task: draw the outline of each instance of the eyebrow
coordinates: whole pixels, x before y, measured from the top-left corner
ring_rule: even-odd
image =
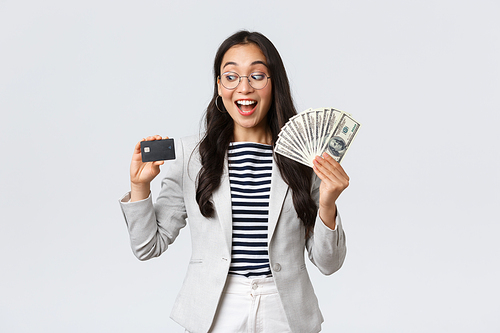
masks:
[[[265,66],[266,66],[266,68],[268,67],[266,63],[262,61],[258,60],[253,62],[252,61],[251,66],[258,64],[261,64]],[[224,69],[226,66],[233,65],[237,66],[239,65],[235,62],[234,62],[228,61],[230,62],[226,62],[223,67]]]

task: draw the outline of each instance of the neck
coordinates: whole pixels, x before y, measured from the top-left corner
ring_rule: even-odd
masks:
[[[257,130],[254,128],[247,130],[242,130],[234,131],[233,136],[233,142],[252,142],[265,144],[272,145],[272,136],[270,130],[267,128],[261,130]]]

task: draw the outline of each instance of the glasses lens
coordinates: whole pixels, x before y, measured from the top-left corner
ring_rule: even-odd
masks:
[[[255,72],[251,74],[250,74],[249,78],[251,86],[255,89],[262,89],[267,85],[268,79],[267,75],[265,73],[259,72]]]
[[[268,77],[265,73],[261,72],[254,72],[247,76],[243,76],[244,79],[248,79],[250,84],[253,88],[258,90],[263,88],[267,85],[268,81]],[[240,84],[241,79],[240,75],[234,72],[226,72],[221,75],[221,82],[224,87],[228,89],[234,89]]]
[[[233,89],[237,87],[239,83],[240,79],[239,75],[237,73],[231,72],[226,72],[221,75],[221,82],[224,87],[228,89]]]

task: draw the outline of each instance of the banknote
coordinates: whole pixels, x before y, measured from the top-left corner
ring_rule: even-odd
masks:
[[[326,151],[330,155],[338,162],[340,163],[345,155],[356,135],[361,125],[356,121],[348,114],[344,113],[341,118],[332,135],[327,141],[327,143],[323,146],[321,150]]]
[[[327,153],[340,163],[343,159],[351,144],[358,132],[361,124],[354,119],[351,114],[332,108],[320,108],[314,109],[310,108],[294,116],[284,125],[279,134],[275,147],[275,152],[305,165],[312,167],[313,165],[312,161],[317,155],[321,155],[325,152]]]

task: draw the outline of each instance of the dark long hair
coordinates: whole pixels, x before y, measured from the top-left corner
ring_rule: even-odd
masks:
[[[221,44],[216,54],[214,64],[214,90],[213,97],[207,108],[205,116],[205,133],[199,145],[199,150],[202,166],[197,179],[196,199],[202,215],[211,218],[214,214],[214,208],[211,199],[212,193],[219,187],[228,148],[233,136],[234,122],[227,112],[221,112],[217,109],[217,105],[225,111],[222,101],[215,105],[218,97],[218,90],[217,79],[220,75],[220,67],[225,54],[232,46],[252,43],[258,46],[266,58],[272,82],[272,103],[267,115],[267,123],[272,136],[272,142],[274,146],[282,126],[293,116],[297,114],[291,94],[288,78],[281,58],[277,50],[268,38],[257,32],[239,31],[228,38]],[[317,207],[310,193],[312,177],[312,169],[306,166],[275,153],[274,157],[283,179],[288,184],[292,191],[293,203],[299,218],[303,221],[307,236],[312,230],[317,212]]]

